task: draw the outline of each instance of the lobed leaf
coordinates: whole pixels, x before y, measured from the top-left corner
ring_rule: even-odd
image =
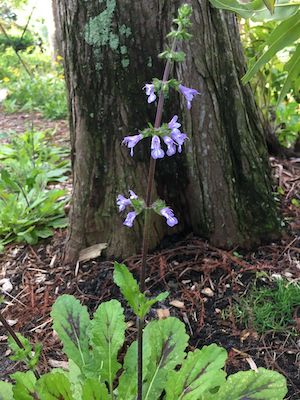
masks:
[[[94,315],[94,317],[91,323],[91,329],[90,333],[91,337],[91,343],[95,352],[95,363],[94,368],[97,368],[102,382],[106,381],[108,384],[111,391],[113,387],[113,382],[117,372],[121,366],[117,359],[118,353],[124,342],[125,338],[125,332],[126,326],[123,309],[120,303],[116,300],[111,300],[100,305]]]
[[[3,382],[1,380],[0,385],[0,400],[14,400],[13,395],[13,387],[11,383]]]
[[[109,399],[109,395],[107,389],[105,385],[100,383],[97,379],[89,379],[87,380],[86,380],[83,386],[82,400],[107,400]]]
[[[287,392],[286,380],[282,375],[274,371],[270,371],[259,367],[258,372],[252,371],[242,371],[228,377],[226,383],[213,398],[217,400],[283,400]]]
[[[36,386],[38,394],[42,400],[75,400],[72,395],[71,390],[71,386],[66,374],[58,372],[53,372],[55,373],[50,373],[42,376],[38,381]]]
[[[71,359],[83,370],[84,367],[89,364],[91,360],[91,356],[89,348],[89,337],[90,321],[88,312],[86,307],[82,306],[79,301],[72,296],[68,295],[62,295],[57,299],[52,308],[51,315],[53,319],[53,326],[63,344],[65,353]]]
[[[15,380],[16,382],[14,386],[13,387],[13,391],[14,399],[19,400],[35,400],[36,398],[36,388],[35,390],[36,383],[36,379],[32,371],[27,371],[29,372],[17,372],[11,375],[11,378]]]
[[[182,400],[205,399],[205,393],[222,385],[226,382],[225,378],[226,374],[222,369],[224,366],[227,356],[226,350],[214,344],[208,346],[204,346],[201,350],[196,350],[193,352],[189,352],[179,371],[172,371],[169,376],[166,387],[166,400]]]

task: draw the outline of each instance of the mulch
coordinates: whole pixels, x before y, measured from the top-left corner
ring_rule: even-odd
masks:
[[[207,241],[191,235],[178,242],[171,238],[167,238],[159,249],[148,256],[147,290],[154,295],[166,289],[171,294],[163,303],[157,305],[150,312],[149,319],[158,317],[163,312],[176,316],[185,322],[187,331],[191,337],[190,344],[191,349],[215,342],[228,350],[226,369],[229,373],[261,366],[278,371],[286,376],[289,389],[288,400],[300,400],[300,336],[289,331],[281,333],[266,332],[260,336],[252,327],[240,326],[232,311],[233,304],[248,291],[254,281],[262,278],[264,271],[268,276],[279,274],[292,282],[300,282],[300,208],[292,203],[292,199],[299,199],[300,175],[300,159],[285,161],[273,159],[271,161],[277,185],[283,188],[284,195],[278,194],[285,226],[285,233],[280,241],[259,247],[250,252],[244,252],[240,248],[227,251],[213,247]],[[34,246],[13,244],[7,247],[5,254],[0,257],[0,279],[8,277],[13,287],[12,291],[4,294],[5,302],[2,306],[2,312],[13,327],[34,342],[40,342],[44,345],[39,370],[43,372],[65,360],[60,343],[52,328],[50,313],[52,304],[59,295],[67,293],[76,296],[93,313],[101,302],[114,298],[119,299],[126,309],[126,318],[129,323],[127,341],[133,340],[137,334],[133,315],[121,298],[119,290],[113,282],[113,261],[99,257],[73,266],[63,264],[63,251],[66,234],[64,230],[58,230],[53,238]],[[0,326],[0,378],[4,379],[23,366],[8,359],[7,332]],[[137,278],[139,274],[140,254],[123,260]],[[300,316],[295,312],[294,328],[300,327]]]

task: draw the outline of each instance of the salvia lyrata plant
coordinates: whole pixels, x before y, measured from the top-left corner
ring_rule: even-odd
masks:
[[[19,334],[15,334],[0,313],[0,320],[11,334],[10,344],[13,351],[13,359],[25,361],[30,371],[16,373],[10,376],[16,383],[0,382],[0,400],[24,399],[59,400],[157,400],[161,399],[170,400],[282,400],[287,392],[285,378],[277,372],[259,368],[255,371],[242,371],[227,377],[224,367],[227,356],[226,350],[214,344],[190,352],[186,352],[189,337],[186,333],[185,326],[179,319],[172,317],[160,320],[153,320],[145,325],[145,318],[153,305],[166,299],[169,293],[163,292],[153,299],[145,294],[146,259],[148,250],[148,233],[151,220],[151,213],[155,212],[162,216],[170,228],[179,223],[172,209],[162,200],[152,200],[152,190],[156,159],[168,157],[180,152],[188,134],[181,132],[181,126],[176,115],[167,123],[162,123],[162,114],[165,97],[169,90],[176,89],[186,98],[187,108],[191,108],[193,98],[198,92],[169,77],[172,63],[184,61],[184,53],[177,50],[178,43],[191,37],[188,31],[192,10],[186,3],[178,9],[178,17],[173,21],[176,28],[167,35],[172,39],[172,46],[161,53],[160,57],[167,60],[162,80],[155,79],[150,83],[145,84],[144,89],[150,104],[158,100],[155,123],[136,135],[125,137],[123,141],[133,156],[134,148],[142,139],[151,138],[151,156],[146,200],[138,197],[131,188],[127,196],[121,195],[117,196],[117,204],[120,212],[129,210],[123,224],[132,228],[135,218],[142,213],[144,217],[144,233],[142,249],[142,264],[139,284],[124,264],[114,263],[114,281],[120,288],[122,294],[137,317],[138,323],[138,338],[124,351],[126,327],[124,311],[119,301],[113,300],[101,304],[91,319],[86,307],[72,296],[64,295],[58,298],[51,311],[54,328],[62,342],[64,351],[69,361],[67,370],[55,369],[41,377],[37,371],[40,346],[33,349],[29,342]],[[124,358],[120,357],[120,353],[125,354]]]

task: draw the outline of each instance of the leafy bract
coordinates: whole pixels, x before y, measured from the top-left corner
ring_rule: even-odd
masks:
[[[90,321],[88,312],[86,307],[82,306],[79,301],[72,296],[68,295],[63,295],[57,299],[52,308],[51,315],[53,319],[53,326],[64,346],[64,350],[68,357],[71,359],[82,369],[87,365],[89,365],[91,358],[89,347],[89,337]]]
[[[188,340],[188,336],[185,331],[185,325],[178,319],[171,317],[164,320],[154,321],[150,322],[146,327],[144,333],[144,347],[150,347],[150,355],[147,369],[145,377],[145,383],[143,388],[144,396],[144,400],[153,400],[158,399],[166,384],[169,374],[176,366],[181,364],[185,356],[185,349],[187,346]]]
[[[287,388],[285,378],[277,372],[267,370],[263,368],[259,368],[258,371],[242,371],[228,377],[226,384],[222,387],[214,398],[216,400],[283,400],[287,392]]]
[[[115,271],[114,272],[114,279],[115,283],[119,286],[122,293],[125,298],[134,312],[138,317],[143,318],[147,314],[151,307],[151,306],[160,301],[162,301],[168,296],[168,292],[162,292],[156,297],[152,299],[147,299],[144,293],[140,292],[138,284],[131,273],[124,264],[120,264],[116,261],[114,264]]]
[[[207,396],[203,395],[209,390],[217,388],[225,383],[225,373],[222,369],[224,366],[227,355],[226,350],[214,344],[209,346],[205,346],[200,350],[196,350],[193,352],[189,352],[179,371],[174,371],[170,372],[166,387],[166,400],[184,400],[203,399]]]
[[[91,329],[90,333],[91,337],[91,343],[95,352],[94,358],[96,365],[92,366],[97,369],[102,382],[106,381],[108,384],[111,391],[113,387],[113,382],[117,372],[121,366],[117,359],[118,353],[125,340],[125,331],[126,327],[123,310],[120,303],[116,300],[110,300],[112,301],[102,303],[98,308],[91,323]]]
[[[13,388],[13,391],[14,399],[19,400],[33,400],[36,398],[35,395],[36,391],[35,389],[36,379],[32,371],[29,371],[24,373],[20,372],[16,372],[10,376],[16,381],[16,383]]]
[[[67,377],[64,373],[54,372],[55,373],[50,373],[43,376],[39,379],[36,386],[38,394],[42,400],[75,400],[72,395],[71,390],[71,386],[69,381]]]
[[[13,397],[13,387],[11,383],[3,382],[1,380],[0,385],[0,400],[14,400]]]

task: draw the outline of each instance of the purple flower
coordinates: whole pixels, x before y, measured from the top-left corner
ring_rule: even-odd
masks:
[[[145,92],[146,90],[146,95],[149,96],[148,99],[148,103],[151,103],[155,101],[156,97],[154,90],[154,85],[152,84],[147,84],[144,86]]]
[[[123,211],[128,205],[131,205],[131,200],[126,198],[122,195],[118,195],[117,198],[117,204],[119,208],[119,212]]]
[[[178,121],[177,123],[178,117],[179,116],[175,115],[168,124],[168,128],[172,130],[177,129],[182,125],[178,123]]]
[[[151,146],[151,155],[153,159],[157,159],[165,157],[164,156],[164,152],[161,148],[160,139],[157,135],[155,135],[152,137]]]
[[[178,224],[178,220],[174,215],[174,214],[173,210],[168,207],[165,207],[161,209],[160,212],[161,215],[166,218],[166,223],[167,221],[168,226],[172,227]]]
[[[129,190],[130,196],[130,198],[127,198],[122,195],[121,194],[117,196],[117,204],[119,208],[119,212],[124,211],[127,206],[132,205],[131,199],[136,199],[139,197],[131,190]]]
[[[167,150],[166,154],[169,156],[171,156],[175,154],[176,152],[176,146],[174,140],[168,136],[164,136],[163,138],[164,142],[167,146]]]
[[[135,219],[137,215],[135,211],[133,211],[128,213],[126,218],[124,222],[123,221],[123,225],[127,226],[128,227],[132,227],[133,225],[134,219]]]
[[[141,140],[143,139],[143,135],[141,134],[137,134],[139,135],[127,136],[123,138],[122,144],[126,145],[127,147],[131,149],[130,153],[132,157],[133,155],[133,149],[136,144]]]
[[[179,89],[184,96],[185,96],[187,103],[187,107],[190,111],[191,107],[191,103],[195,95],[199,94],[199,92],[197,90],[186,87],[180,84],[179,87]]]
[[[187,139],[187,135],[185,133],[181,133],[179,129],[173,129],[171,133],[171,137],[178,145],[178,152],[181,153],[182,149],[182,145],[183,145],[185,140]]]

